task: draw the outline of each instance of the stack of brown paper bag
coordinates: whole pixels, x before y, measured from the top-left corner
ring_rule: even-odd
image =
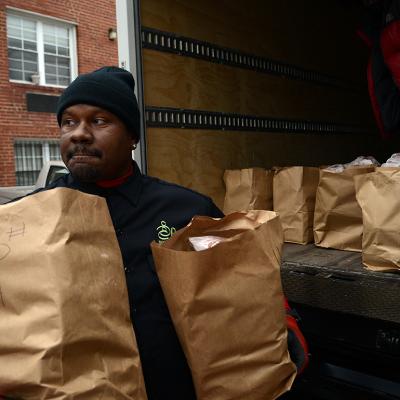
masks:
[[[357,251],[361,251],[363,227],[361,207],[357,204],[354,177],[375,171],[375,166],[369,167],[353,167],[345,169],[343,172],[333,172],[326,169],[320,171],[320,180],[317,191],[314,218],[314,239],[317,246],[344,250]]]
[[[146,396],[138,350],[130,319],[127,291],[121,255],[105,199],[68,189],[58,188],[33,195],[13,203],[0,206],[0,395],[26,400],[55,399],[83,399],[145,400]]]
[[[198,400],[230,400],[235,399],[258,400],[274,400],[290,388],[296,373],[296,369],[289,356],[287,348],[287,334],[283,295],[280,276],[281,249],[283,236],[280,223],[276,213],[269,211],[251,211],[247,213],[234,213],[222,219],[214,219],[206,217],[197,217],[185,228],[179,231],[170,239],[162,244],[152,243],[152,250],[157,271],[172,318],[192,372]],[[202,251],[194,251],[189,243],[189,237],[214,236],[227,239],[213,247]]]
[[[369,269],[375,271],[381,271],[400,270],[400,248],[399,243],[400,221],[399,215],[400,211],[400,168],[377,168],[375,172],[358,176],[355,179],[357,194],[357,200],[362,210],[363,220],[362,259],[365,266]]]
[[[313,241],[313,226],[315,198],[319,177],[319,168],[311,167],[294,166],[294,167],[277,168],[273,180],[273,199],[274,209],[279,215],[283,229],[285,242],[290,242],[302,244],[306,244]]]
[[[226,170],[224,174],[224,179],[226,190],[223,211],[226,215],[236,211],[245,211],[257,209],[260,210],[272,210],[272,189],[273,171],[262,169],[264,168],[250,168],[238,170]]]

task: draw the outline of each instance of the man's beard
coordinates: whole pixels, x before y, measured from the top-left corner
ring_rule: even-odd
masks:
[[[71,170],[70,171],[72,176],[79,181],[83,183],[92,183],[97,181],[100,180],[100,171],[95,167],[91,165],[85,164],[81,164],[74,166],[75,167]]]
[[[95,182],[101,179],[101,171],[94,166],[86,163],[77,163],[70,170],[72,176],[81,182],[87,182],[85,183]],[[73,156],[78,155],[85,155],[90,156],[101,157],[102,153],[97,149],[91,149],[82,144],[78,144],[67,152],[67,159],[70,160]]]

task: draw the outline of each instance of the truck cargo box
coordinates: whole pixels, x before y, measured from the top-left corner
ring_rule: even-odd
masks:
[[[120,64],[131,68],[137,76],[139,101],[143,116],[140,148],[135,152],[145,172],[204,193],[222,207],[225,191],[223,176],[225,170],[257,167],[268,168],[276,166],[317,166],[348,162],[361,155],[372,155],[382,162],[400,149],[399,137],[387,141],[381,138],[372,110],[366,75],[371,51],[356,34],[370,1],[354,0],[295,1],[253,0],[245,1],[179,0],[140,0],[119,15],[122,20],[128,16],[137,47],[120,46]],[[313,246],[286,245],[282,267],[284,290],[302,318],[301,324],[310,345],[311,359],[309,370],[297,383],[289,399],[400,399],[400,315],[398,311],[400,275],[372,273],[363,269],[359,253],[320,249]]]

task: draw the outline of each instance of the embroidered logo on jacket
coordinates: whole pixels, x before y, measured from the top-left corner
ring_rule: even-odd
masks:
[[[157,227],[158,238],[158,242],[160,243],[165,241],[169,239],[176,231],[177,230],[173,227],[169,227],[165,221],[161,221],[160,224],[161,225]]]

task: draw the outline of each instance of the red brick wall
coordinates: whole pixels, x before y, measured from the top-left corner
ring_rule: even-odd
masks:
[[[6,25],[6,7],[9,6],[77,23],[77,32],[78,73],[84,73],[105,65],[118,65],[117,42],[108,40],[108,29],[116,26],[115,1],[105,0],[0,0],[0,186],[15,186],[15,174],[13,142],[14,138],[58,138],[58,127],[54,114],[39,112],[26,112],[26,92],[50,94],[58,94],[62,91],[57,88],[43,87],[36,85],[15,83],[9,82],[8,69]]]

